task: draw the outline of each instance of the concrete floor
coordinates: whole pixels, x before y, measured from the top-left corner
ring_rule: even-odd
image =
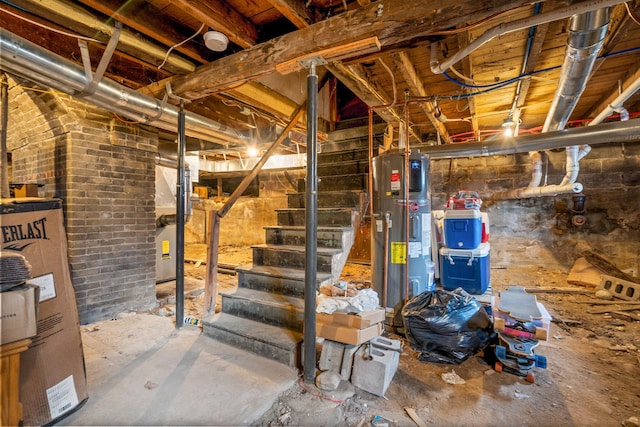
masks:
[[[175,330],[173,318],[147,314],[134,314],[114,320],[101,322],[81,327],[85,354],[89,398],[83,406],[56,425],[103,425],[195,425],[234,426],[251,424],[272,406],[278,395],[297,382],[297,372],[281,364],[223,344],[201,335],[199,327],[187,325],[180,330]]]

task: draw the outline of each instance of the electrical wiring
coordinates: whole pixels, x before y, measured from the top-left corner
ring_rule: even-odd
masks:
[[[32,24],[48,30],[68,37],[75,38],[81,40],[89,41],[101,44],[106,44],[98,40],[88,37],[86,37],[64,31],[60,30],[54,28],[30,19],[15,13],[0,6],[1,11],[22,20]]]
[[[462,143],[476,140],[474,131],[469,131],[451,135],[449,140],[453,143]],[[500,134],[504,131],[501,129],[487,129],[483,130],[479,130],[478,134],[481,138],[485,138]],[[567,122],[566,128],[579,127],[588,124],[593,119],[578,119]],[[528,129],[520,128],[519,130],[519,134],[536,134],[541,132],[544,126],[536,126]],[[612,114],[607,118],[611,120],[620,120],[620,114]],[[629,113],[629,119],[640,117],[640,111],[638,112]]]
[[[393,96],[393,100],[391,104],[391,105],[395,105],[397,100],[397,91],[395,77],[392,71],[382,59],[383,58],[378,58],[383,67],[386,69],[390,76],[392,81]]]
[[[463,27],[457,28],[451,30],[447,30],[437,31],[429,33],[429,35],[455,35],[475,28],[493,19],[508,13],[513,13],[514,11],[523,7],[529,7],[527,6],[522,6],[517,8],[511,9],[496,13],[483,19]]]
[[[168,59],[169,55],[173,49],[174,49],[191,40],[195,37],[204,29],[206,23],[202,23],[202,24],[196,33],[179,43],[176,44],[172,46],[168,49],[162,62],[157,68],[160,69],[164,66]]]
[[[16,85],[12,87],[17,87],[23,90],[37,92],[42,93],[46,93],[59,96],[68,96],[68,94],[63,92],[52,90],[54,89],[41,89],[33,87],[24,86],[19,84]]]
[[[502,81],[494,84],[482,85],[475,85],[466,83],[456,79],[445,72],[441,74],[448,80],[462,87],[470,89],[485,89],[480,91],[460,95],[440,96],[436,96],[433,98],[440,100],[452,100],[462,98],[467,98],[490,92],[504,87],[517,82],[525,78],[533,76],[537,74],[549,72],[561,68],[561,66],[559,65],[522,74],[513,78]],[[598,59],[603,59],[633,52],[640,51],[640,47],[635,47],[598,56]]]
[[[624,3],[628,14],[633,21],[637,24],[640,25],[640,19],[634,12],[631,8],[629,4],[629,2],[626,2]]]

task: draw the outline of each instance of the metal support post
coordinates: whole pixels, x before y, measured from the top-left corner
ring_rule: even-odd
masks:
[[[317,275],[317,97],[318,78],[316,74],[316,62],[311,60],[309,74],[307,80],[307,162],[306,185],[306,207],[305,222],[306,226],[305,257],[305,286],[304,297],[305,301],[304,320],[304,382],[309,383],[314,383],[316,370],[316,351],[315,347],[316,333],[316,297]]]
[[[176,328],[182,328],[184,320],[184,235],[186,190],[185,175],[185,152],[186,148],[185,123],[184,101],[181,101],[178,116],[178,156],[177,179],[177,201],[176,224]]]

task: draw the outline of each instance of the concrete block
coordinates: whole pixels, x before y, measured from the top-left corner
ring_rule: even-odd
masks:
[[[341,379],[345,381],[349,381],[351,377],[353,365],[354,358],[356,353],[360,346],[358,345],[349,345],[345,344],[344,349],[341,368],[340,373]]]
[[[384,350],[391,350],[399,352],[402,352],[402,343],[400,340],[396,340],[380,336],[370,340],[369,343],[375,347]]]
[[[322,350],[318,366],[321,371],[331,371],[340,373],[343,360],[344,349],[346,345],[341,343],[325,339],[322,345]]]
[[[361,346],[354,356],[354,363],[351,381],[354,386],[378,396],[383,396],[391,382],[397,370],[399,359],[399,352],[394,350],[384,350],[377,347],[366,344]]]
[[[640,284],[603,274],[602,273],[599,287],[597,289],[603,289],[608,291],[615,297],[630,301],[640,301]]]

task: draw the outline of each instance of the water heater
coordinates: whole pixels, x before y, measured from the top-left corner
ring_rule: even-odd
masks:
[[[378,292],[382,305],[386,308],[394,308],[408,299],[424,291],[433,284],[433,266],[431,254],[431,219],[430,194],[428,182],[429,160],[427,156],[418,152],[411,152],[408,156],[403,152],[389,152],[373,158],[372,171],[373,181],[372,256],[372,287]],[[405,200],[405,186],[408,186],[408,196]]]

